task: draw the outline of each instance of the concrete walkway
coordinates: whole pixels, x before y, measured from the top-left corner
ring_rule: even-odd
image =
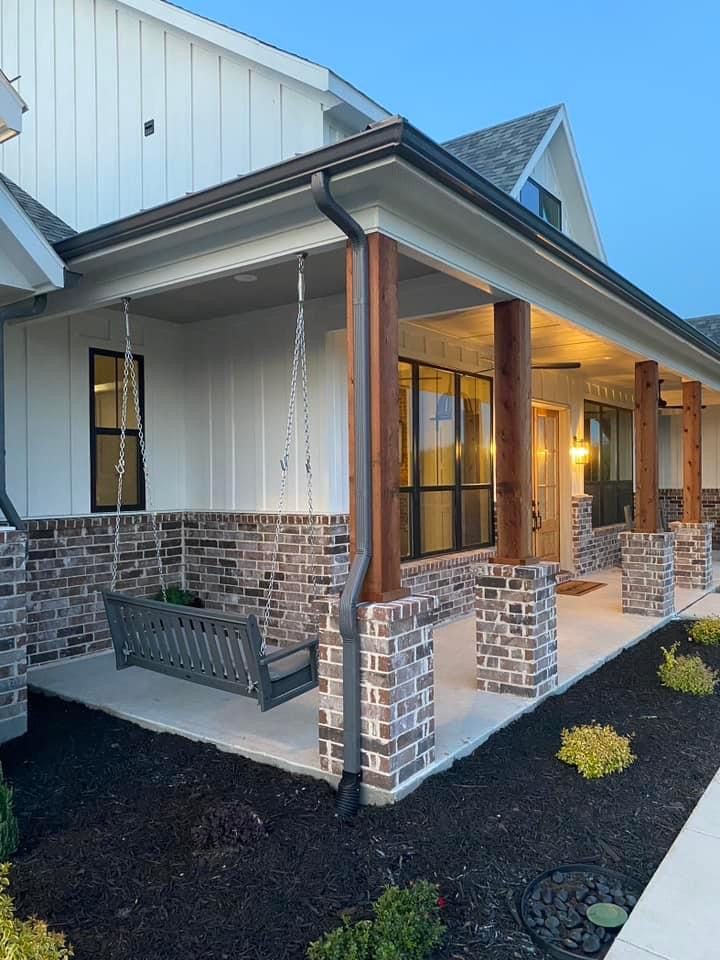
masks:
[[[720,928],[718,924],[718,893],[720,889],[720,770],[705,792],[651,880],[607,956],[607,960],[718,960],[720,956]]]
[[[317,735],[318,699],[316,690],[263,714],[258,711],[254,700],[133,667],[117,673],[112,654],[107,653],[34,668],[29,672],[30,687],[108,712],[151,729],[179,734],[192,739],[213,743],[219,748],[295,772],[335,781],[320,769]],[[405,783],[394,799],[410,793],[424,779],[474,751],[496,731],[536,707],[539,702],[513,696],[478,692],[475,685],[476,665],[474,616],[435,629],[434,638],[436,737],[436,762]],[[612,568],[587,576],[604,585],[583,597],[558,596],[559,693],[657,628],[664,620],[620,613],[620,571]],[[676,590],[676,606],[679,610],[703,597],[701,591]],[[363,793],[366,802],[387,802],[387,797],[368,790]],[[720,581],[720,564],[716,564],[716,582]]]

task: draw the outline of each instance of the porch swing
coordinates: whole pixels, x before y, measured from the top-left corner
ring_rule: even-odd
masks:
[[[263,712],[317,687],[317,639],[280,648],[267,643],[271,606],[277,578],[282,516],[286,502],[290,448],[294,429],[298,378],[302,389],[307,499],[311,546],[316,546],[310,449],[310,422],[304,314],[305,281],[304,277],[305,253],[297,257],[298,304],[284,449],[281,464],[280,496],[261,628],[255,615],[241,616],[206,611],[167,602],[167,588],[157,517],[153,509],[137,378],[133,360],[128,299],[122,301],[125,330],[125,349],[121,405],[117,500],[110,590],[102,592],[118,670],[136,666],[255,699]],[[151,600],[116,592],[120,555],[120,529],[125,461],[129,387],[132,393],[146,492],[159,574],[162,600]],[[318,568],[314,565],[310,585],[311,593],[315,588]]]

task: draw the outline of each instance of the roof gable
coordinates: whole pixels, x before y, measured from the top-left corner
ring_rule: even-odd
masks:
[[[562,108],[558,105],[503,123],[458,137],[444,143],[445,148],[508,194],[513,193],[524,171]]]
[[[11,303],[21,299],[29,293],[44,293],[65,287],[65,264],[53,247],[53,238],[67,237],[75,232],[6,177],[0,173],[0,304]]]
[[[0,172],[0,181],[20,208],[50,244],[54,244],[75,235],[76,231],[39,202],[4,174]]]

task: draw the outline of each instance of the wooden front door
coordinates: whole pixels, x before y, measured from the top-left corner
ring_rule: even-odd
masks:
[[[537,559],[559,562],[560,558],[559,479],[559,414],[557,410],[533,406],[533,514],[534,552]]]

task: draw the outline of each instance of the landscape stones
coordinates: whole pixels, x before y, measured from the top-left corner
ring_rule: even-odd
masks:
[[[609,879],[601,869],[591,867],[586,870],[581,868],[558,870],[536,881],[523,905],[523,919],[531,933],[556,951],[556,956],[603,959],[619,930],[597,926],[587,919],[587,908],[596,902],[613,903],[629,912],[637,902],[638,889],[613,875]]]

